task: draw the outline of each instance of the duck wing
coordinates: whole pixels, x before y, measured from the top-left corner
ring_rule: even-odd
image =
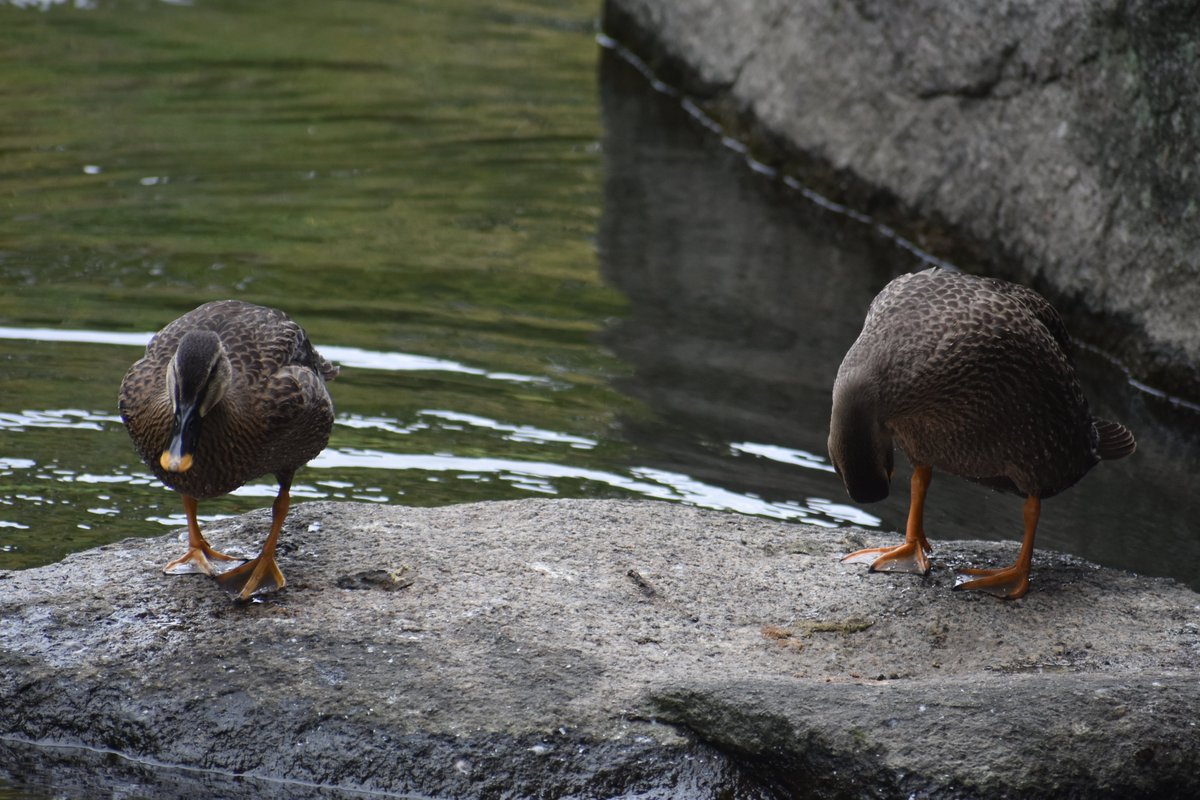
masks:
[[[1064,352],[1069,356],[1073,353],[1073,345],[1064,322],[1058,312],[1042,295],[1027,287],[997,279],[986,278],[986,283],[996,292],[1007,296],[1019,303],[1026,311],[1046,328]]]

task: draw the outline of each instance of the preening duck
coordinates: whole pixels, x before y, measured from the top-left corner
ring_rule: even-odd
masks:
[[[846,354],[835,379],[829,441],[829,454],[851,497],[858,502],[874,502],[888,496],[895,447],[899,447],[914,465],[905,541],[897,547],[868,548],[847,555],[842,561],[870,563],[872,571],[928,573],[930,547],[922,526],[925,497],[934,469],[1024,495],[1024,538],[1016,563],[1003,569],[962,569],[955,589],[983,591],[1012,600],[1026,594],[1041,501],[1076,484],[1097,462],[1125,457],[1136,450],[1134,436],[1121,424],[1092,417],[1072,364],[1070,340],[1059,314],[1041,295],[1025,287],[995,279],[969,276],[936,268],[895,278],[870,304],[862,332]]]

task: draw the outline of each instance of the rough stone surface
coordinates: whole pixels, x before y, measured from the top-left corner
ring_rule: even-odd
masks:
[[[204,576],[165,576],[158,570],[181,546],[177,536],[119,542],[40,569],[0,574],[0,779],[35,776],[60,785],[86,765],[92,785],[112,772],[123,796],[181,797],[202,787],[215,796],[333,796],[326,787],[445,797],[1195,797],[1200,791],[1197,709],[1200,705],[1200,596],[1170,581],[1144,578],[1039,550],[1030,594],[1015,603],[951,591],[953,566],[1010,562],[1015,545],[939,541],[931,577],[876,575],[837,562],[839,554],[889,535],[792,525],[653,502],[546,500],[421,509],[316,502],[295,506],[282,539],[280,562],[289,586],[261,602],[237,605]],[[266,511],[212,524],[209,537],[219,548],[254,552],[268,525]]]
[[[1200,398],[1200,232],[1200,71],[1199,6],[1186,0],[933,1],[605,0],[605,31],[646,60],[657,74],[695,97],[731,131],[750,142],[758,158],[776,163],[843,201],[916,233],[926,247],[971,268],[1024,282],[1048,294],[1087,338],[1121,357],[1138,378],[1195,400]]]

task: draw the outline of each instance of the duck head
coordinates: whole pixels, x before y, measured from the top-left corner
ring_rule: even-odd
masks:
[[[218,336],[210,331],[190,331],[182,338],[167,370],[167,390],[173,411],[173,423],[168,445],[161,454],[159,462],[163,469],[169,472],[186,472],[192,465],[204,417],[221,402],[229,385],[232,369]]]
[[[890,480],[894,470],[894,447],[891,434],[886,428],[878,411],[878,404],[868,384],[855,380],[844,380],[840,374],[834,386],[832,411],[828,447],[832,463],[843,481],[848,493],[853,500],[865,503],[878,501],[888,497]]]

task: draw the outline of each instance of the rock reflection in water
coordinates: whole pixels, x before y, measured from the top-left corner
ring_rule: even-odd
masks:
[[[916,255],[860,219],[830,211],[774,179],[748,167],[745,158],[690,116],[677,98],[653,90],[645,78],[611,50],[604,51],[601,68],[601,102],[604,127],[605,207],[598,240],[604,277],[629,297],[629,312],[606,331],[605,343],[633,369],[618,386],[656,411],[656,422],[626,420],[626,435],[662,460],[657,466],[782,503],[801,498],[826,498],[848,504],[838,476],[824,468],[832,383],[842,357],[858,333],[871,298],[895,275],[928,266]],[[1188,484],[1200,464],[1200,414],[1133,388],[1117,367],[1085,349],[1077,354],[1094,413],[1125,421],[1138,437],[1140,451],[1128,461],[1102,464],[1073,489],[1047,504],[1039,544],[1145,574],[1173,576],[1200,590],[1200,498]],[[935,473],[926,521],[934,546],[949,539],[1020,539],[1020,500]],[[910,467],[901,457],[890,498],[863,510],[883,516],[883,528],[903,530]],[[791,463],[733,445],[746,442],[783,446],[817,456],[815,463]],[[940,547],[938,556],[953,558],[955,554]]]

